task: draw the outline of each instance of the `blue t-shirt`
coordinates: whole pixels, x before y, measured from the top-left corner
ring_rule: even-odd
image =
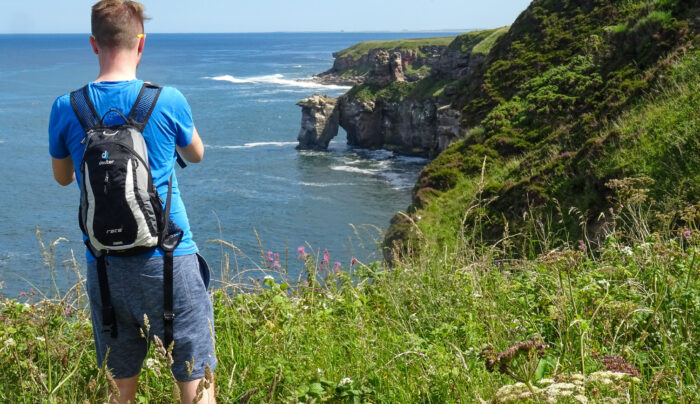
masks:
[[[190,107],[185,98],[177,89],[170,87],[163,87],[151,116],[143,132],[149,155],[149,161],[154,183],[161,198],[165,201],[167,194],[169,177],[174,168],[175,160],[175,146],[186,147],[191,143],[194,126]],[[51,156],[57,159],[71,157],[75,167],[76,178],[79,188],[82,181],[80,167],[85,144],[81,144],[85,136],[85,132],[81,126],[72,108],[69,94],[65,94],[54,101],[51,113],[49,127],[49,148]],[[142,80],[89,83],[88,88],[89,96],[99,116],[104,118],[104,125],[117,125],[123,123],[123,118],[116,113],[106,113],[112,109],[118,110],[127,117],[143,84]],[[179,192],[177,179],[174,174],[170,217],[184,232],[182,240],[175,252],[175,256],[185,255],[199,252],[193,240],[186,211]],[[145,255],[163,256],[160,248]],[[94,257],[86,250],[87,261],[93,261]]]

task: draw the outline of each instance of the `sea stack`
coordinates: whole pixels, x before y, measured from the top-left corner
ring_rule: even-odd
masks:
[[[339,123],[338,99],[323,95],[315,94],[298,102],[297,105],[302,106],[302,116],[301,129],[298,136],[299,143],[296,149],[327,150],[330,140],[337,135],[338,131]]]

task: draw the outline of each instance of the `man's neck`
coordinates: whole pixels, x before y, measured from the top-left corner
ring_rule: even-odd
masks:
[[[131,52],[126,51],[115,51],[117,52],[103,53],[99,55],[100,72],[95,82],[114,81],[128,81],[136,78],[136,71],[140,58],[136,56]]]

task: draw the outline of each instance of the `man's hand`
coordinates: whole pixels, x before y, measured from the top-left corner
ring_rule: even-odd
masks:
[[[189,162],[194,163],[198,163],[202,160],[204,153],[204,147],[201,139],[195,127],[193,130],[193,135],[191,141],[189,145],[183,148],[176,146],[177,150],[182,157]]]
[[[61,185],[66,186],[72,183],[75,177],[74,165],[72,159],[69,155],[68,157],[61,159],[57,159],[52,157],[52,164],[53,174],[56,181]]]

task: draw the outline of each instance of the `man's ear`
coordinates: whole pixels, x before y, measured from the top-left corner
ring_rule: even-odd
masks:
[[[143,49],[145,44],[146,36],[147,35],[142,35],[139,39],[138,49],[138,53],[140,54],[143,53]]]
[[[94,36],[90,36],[90,43],[95,54],[99,54],[99,49],[98,45]]]

